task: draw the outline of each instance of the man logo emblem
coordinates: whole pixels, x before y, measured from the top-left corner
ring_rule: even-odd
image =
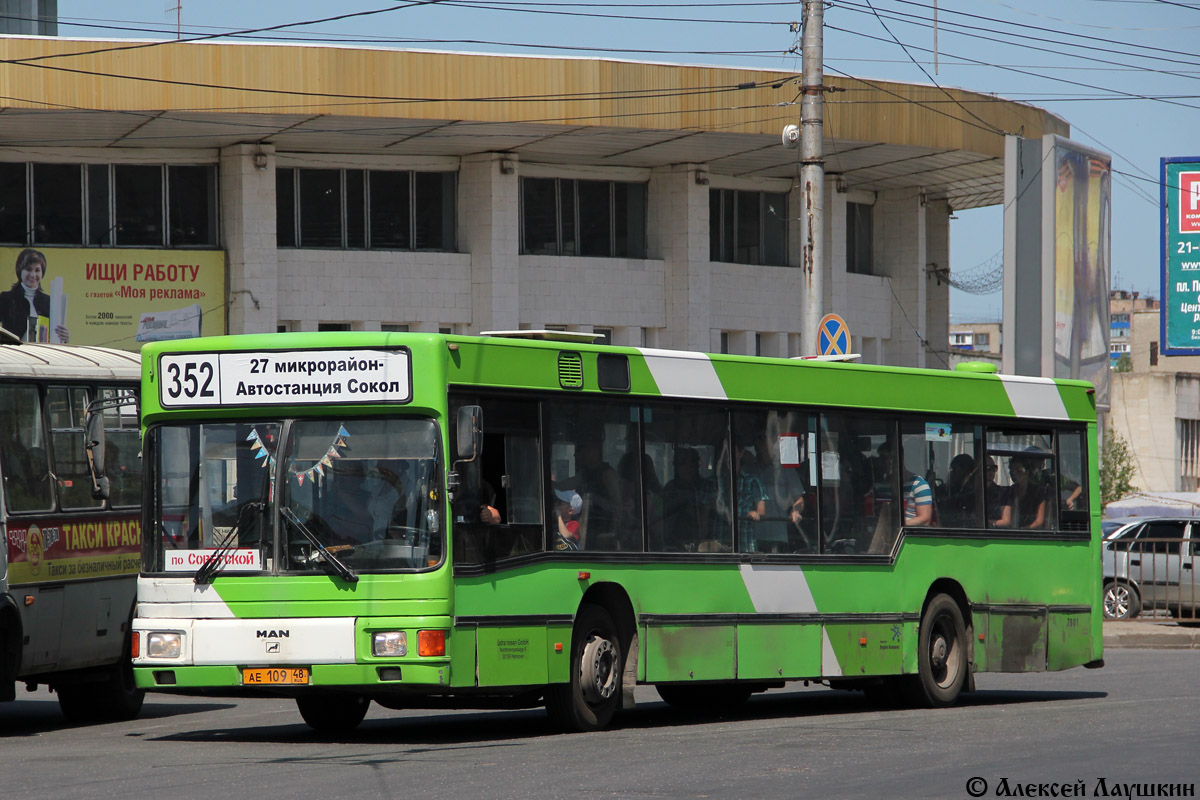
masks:
[[[269,654],[275,654],[279,653],[280,642],[267,642],[266,647],[266,652]]]

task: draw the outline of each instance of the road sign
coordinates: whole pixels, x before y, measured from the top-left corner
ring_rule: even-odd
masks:
[[[829,313],[822,318],[819,324],[819,355],[843,355],[849,353],[851,345],[848,327],[843,319],[837,314]]]

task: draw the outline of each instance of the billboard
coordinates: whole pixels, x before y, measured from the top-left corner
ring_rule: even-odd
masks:
[[[1110,363],[1109,344],[1109,296],[1111,209],[1111,158],[1055,135],[1050,153],[1054,169],[1052,193],[1054,250],[1053,261],[1055,284],[1054,307],[1054,377],[1088,380],[1096,387],[1098,404],[1107,405]]]
[[[0,324],[26,341],[91,345],[137,350],[147,341],[224,334],[226,330],[225,253],[211,250],[154,250],[47,247],[37,248],[0,247],[0,273],[9,268],[14,282],[0,293]]]
[[[1162,301],[1160,317],[1160,352],[1165,355],[1200,355],[1200,157],[1164,158],[1160,160],[1161,209],[1161,271]]]
[[[1055,135],[1029,140],[1011,137],[1006,141],[1004,327],[1003,371],[1012,374],[1088,380],[1096,387],[1097,406],[1105,409],[1109,404],[1109,335],[1108,292],[1110,269],[1111,210],[1111,157]]]

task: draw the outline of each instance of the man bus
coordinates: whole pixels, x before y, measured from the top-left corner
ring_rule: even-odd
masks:
[[[144,350],[142,393],[147,502],[133,649],[137,685],[156,691],[262,693],[294,697],[305,722],[320,730],[349,730],[361,721],[371,700],[389,708],[543,706],[570,730],[603,729],[644,683],[674,706],[726,706],[791,680],[812,680],[929,706],[952,705],[981,672],[1057,670],[1102,664],[1095,396],[1087,383],[999,375],[600,346],[573,334],[521,332],[475,336],[350,332],[253,335],[149,344]],[[999,527],[983,513],[990,502],[1007,503],[1015,460],[1034,468],[1046,501],[1040,527]],[[558,527],[563,496],[577,509],[569,547]],[[960,496],[939,513],[952,460]],[[1001,467],[1000,483],[986,484],[982,463]]]

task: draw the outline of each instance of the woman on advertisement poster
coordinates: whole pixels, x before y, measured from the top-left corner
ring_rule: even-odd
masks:
[[[51,297],[40,286],[47,269],[45,255],[39,250],[26,248],[18,255],[15,265],[17,280],[9,290],[0,294],[0,325],[20,337],[23,342],[49,341],[49,321],[51,317]],[[65,325],[57,324],[53,330],[55,342],[66,344],[69,340],[69,331]],[[39,338],[39,328],[45,331],[45,335]]]

